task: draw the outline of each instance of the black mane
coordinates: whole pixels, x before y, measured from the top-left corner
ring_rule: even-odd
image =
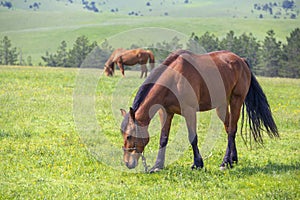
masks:
[[[132,108],[134,111],[134,112],[138,109],[140,105],[143,101],[151,89],[154,85],[154,83],[150,83],[146,84],[143,84],[139,89],[136,95],[133,103]]]
[[[165,70],[172,62],[176,60],[178,56],[184,53],[189,53],[188,51],[182,50],[178,50],[174,52],[169,54],[169,55],[159,67],[155,68],[154,69],[139,89],[136,95],[133,103],[132,108],[134,112],[138,109],[140,105],[144,100],[152,88],[155,84],[158,79]]]

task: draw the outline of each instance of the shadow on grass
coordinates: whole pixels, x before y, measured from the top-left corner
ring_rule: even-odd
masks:
[[[231,174],[236,174],[248,176],[246,175],[253,175],[258,173],[269,174],[278,174],[283,173],[296,171],[300,170],[300,163],[299,161],[295,161],[294,163],[289,164],[277,163],[269,162],[267,165],[263,166],[237,166],[233,171],[232,169]]]
[[[225,171],[221,171],[218,167],[211,169],[206,168],[198,170],[192,170],[188,167],[184,165],[169,166],[158,173],[166,175],[171,174],[175,176],[184,174],[185,179],[189,179],[198,181],[200,177],[200,179],[204,179],[214,177],[224,177],[229,175],[239,178],[260,174],[271,175],[278,175],[287,173],[294,174],[299,173],[300,169],[300,161],[295,161],[290,164],[278,163],[270,162],[263,166],[259,165],[252,164],[248,166],[244,163],[240,165],[235,165],[233,169],[226,169]]]

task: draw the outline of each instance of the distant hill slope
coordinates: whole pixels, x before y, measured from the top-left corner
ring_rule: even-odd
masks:
[[[16,47],[23,57],[31,56],[34,63],[41,62],[41,57],[46,51],[54,52],[63,40],[68,43],[69,49],[77,37],[84,35],[88,37],[90,41],[97,41],[99,45],[106,39],[122,32],[137,28],[150,27],[155,27],[166,28],[178,31],[189,36],[193,32],[200,35],[207,31],[214,34],[218,37],[224,37],[231,29],[238,35],[245,33],[253,33],[259,40],[263,40],[268,30],[273,29],[276,34],[276,38],[284,42],[289,33],[300,24],[298,14],[298,2],[294,1],[294,5],[292,9],[281,9],[281,17],[274,17],[275,10],[284,4],[282,0],[276,0],[277,7],[273,4],[272,10],[273,14],[269,13],[271,7],[268,0],[252,0],[248,1],[228,0],[111,0],[5,0],[7,1],[0,0],[0,40],[6,35],[12,41],[12,45]],[[297,14],[296,19],[291,19],[291,13]],[[95,6],[98,10],[93,9]]]
[[[263,0],[239,1],[235,0],[166,0],[7,0],[5,1],[0,1],[1,12],[6,9],[13,10],[40,11],[69,11],[71,10],[79,12],[84,11],[88,11],[98,13],[114,13],[123,15],[144,16],[161,16],[184,17],[222,17],[257,18],[297,18],[299,14],[298,2],[293,0],[281,0],[277,1]]]

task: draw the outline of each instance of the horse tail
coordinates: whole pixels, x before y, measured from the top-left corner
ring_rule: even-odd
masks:
[[[155,58],[153,52],[151,50],[147,50],[148,55],[149,57],[149,61],[151,70],[153,70],[155,65]]]
[[[268,102],[266,96],[263,91],[260,85],[252,72],[251,73],[251,81],[249,89],[243,106],[242,115],[242,126],[243,128],[244,114],[244,105],[246,105],[246,109],[250,131],[255,141],[262,144],[263,142],[261,131],[262,131],[264,126],[266,133],[272,138],[275,137],[279,137],[278,129],[272,116],[272,113]],[[248,66],[250,69],[249,63],[245,60],[244,60]],[[241,131],[242,134],[242,128]]]

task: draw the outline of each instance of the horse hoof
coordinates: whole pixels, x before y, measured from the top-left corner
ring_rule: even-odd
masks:
[[[161,168],[154,168],[150,170],[149,173],[154,173],[158,172],[162,170]]]
[[[199,170],[203,168],[203,166],[199,166],[193,165],[191,167],[192,170]]]
[[[222,171],[226,170],[226,167],[224,166],[220,166],[220,170]]]

